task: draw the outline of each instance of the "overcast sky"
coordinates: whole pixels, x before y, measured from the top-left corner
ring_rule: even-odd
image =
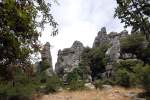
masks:
[[[119,32],[123,30],[124,29],[122,24],[120,24],[120,20],[116,19],[113,18],[114,12],[114,10],[116,6],[116,0],[58,0],[58,1],[60,5],[55,4],[55,5],[52,6],[52,13],[55,19],[58,23],[59,24],[58,29],[59,27],[59,33],[57,36],[53,37],[49,36],[51,31],[49,27],[46,27],[41,38],[40,39],[43,44],[47,42],[48,40],[52,46],[51,50],[53,62],[53,64],[54,66],[57,60],[57,54],[59,49],[67,48],[71,46],[75,40],[77,40],[81,41],[84,45],[84,46],[88,46],[91,47],[95,38],[96,37],[99,30],[104,26],[108,29],[107,30],[108,33],[112,31]]]

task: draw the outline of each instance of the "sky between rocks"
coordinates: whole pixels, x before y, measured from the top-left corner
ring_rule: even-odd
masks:
[[[81,41],[85,47],[86,46],[92,47],[92,45],[96,36],[97,36],[98,31],[100,31],[101,27],[105,26],[107,30],[108,33],[113,31],[114,32],[120,32],[125,29],[123,27],[123,26],[117,18],[113,19],[115,7],[117,6],[116,1],[117,0],[57,0],[59,4],[54,4],[52,7],[52,13],[55,19],[58,23],[59,24],[58,29],[59,27],[59,33],[57,36],[53,37],[50,36],[51,30],[51,28],[47,26],[46,27],[41,38],[40,39],[43,44],[47,42],[50,42],[51,46],[52,44],[51,51],[53,62],[53,68],[57,60],[57,54],[59,49],[61,49],[61,50],[65,48],[71,47],[71,46],[75,40]]]

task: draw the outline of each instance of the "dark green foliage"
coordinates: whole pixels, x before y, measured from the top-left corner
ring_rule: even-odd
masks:
[[[84,73],[82,69],[79,67],[77,68],[76,68],[71,72],[67,75],[67,84],[66,88],[70,88],[68,89],[72,91],[85,89],[84,84],[85,83],[83,77],[84,77]]]
[[[72,72],[68,73],[67,78],[67,82],[71,83],[69,82],[73,81],[77,81],[82,80],[83,74],[84,74],[82,70],[79,68],[75,68]]]
[[[124,52],[127,53],[131,53],[135,54],[139,53],[139,52],[142,48],[144,44],[146,41],[144,37],[142,36],[144,35],[138,34],[131,34],[133,35],[129,35],[128,37],[122,39],[121,42],[121,50],[123,54]]]
[[[63,83],[58,76],[57,77],[56,75],[52,77],[47,79],[45,90],[46,93],[53,93],[59,91],[57,90],[63,86]]]
[[[137,56],[137,58],[142,60],[143,61],[145,62],[143,63],[150,63],[150,44],[149,42],[145,40],[144,36],[140,34],[134,34],[130,35],[127,37],[121,40],[121,52],[122,54],[127,53],[131,53]]]
[[[0,53],[1,51],[0,60],[0,67],[3,66],[7,67],[4,69],[6,73],[6,75],[10,73],[12,73],[9,67],[11,67],[11,63],[13,65],[19,64],[25,67],[26,63],[30,62],[30,55],[40,50],[40,45],[38,39],[38,37],[42,34],[36,29],[39,28],[44,29],[44,24],[46,24],[48,23],[53,27],[54,31],[52,34],[52,35],[56,35],[57,28],[57,24],[54,20],[52,15],[50,13],[50,8],[49,4],[46,3],[45,0],[2,0],[0,3]],[[2,74],[3,78],[7,79],[8,77]],[[38,18],[42,20],[35,20]],[[41,16],[40,17],[40,18],[39,17],[39,12]]]
[[[90,64],[92,72],[92,76],[95,77],[99,78],[101,77],[97,74],[104,72],[105,71],[105,67],[106,63],[105,54],[101,49],[102,48],[94,48],[91,52],[91,64]]]
[[[120,63],[114,64],[115,66],[115,73],[116,71],[115,78],[116,84],[117,84],[128,87],[133,86],[138,86],[140,85],[139,78],[140,73],[139,75],[139,73],[143,66],[143,62],[139,60],[132,59],[128,59],[126,60],[122,60],[118,62]]]
[[[124,60],[118,61],[120,62],[115,65],[115,66],[117,70],[120,69],[125,69],[130,72],[134,72],[134,68],[135,68],[137,64],[141,64],[142,66],[143,62],[142,61],[134,59],[126,59],[128,60]]]
[[[104,84],[102,80],[95,80],[94,84],[97,90],[98,89],[102,89],[102,85]]]
[[[150,93],[150,65],[146,65],[148,66],[143,67],[141,71],[140,78],[141,83],[143,87],[146,91],[146,92]]]
[[[80,80],[72,80],[69,84],[68,86],[69,90],[73,91],[80,90],[84,90],[85,88],[84,83],[85,85],[85,82]]]
[[[98,48],[99,47],[95,48],[89,49],[91,48],[86,48],[83,52],[82,56],[81,60],[82,59],[80,63],[80,66],[83,67],[85,75],[86,74],[91,74],[93,79],[101,78],[101,75],[100,74],[105,71],[105,67],[107,59],[106,60],[105,53],[107,49],[106,47]]]
[[[121,69],[119,70],[118,70],[116,74],[116,78],[117,84],[125,87],[130,87],[131,85],[130,79],[131,81],[130,77],[130,73],[125,69]]]
[[[49,65],[51,64],[47,61],[49,60],[44,60],[40,62],[40,72],[42,72],[49,68],[51,68],[53,67]]]
[[[0,81],[0,96],[1,98],[5,98],[4,100],[7,98],[10,98],[7,100],[11,100],[12,98],[16,100],[29,100],[33,93],[36,92],[36,89],[39,88],[40,84],[35,79],[37,78],[33,77],[29,77],[28,74],[24,73],[22,70],[18,69],[16,69],[16,73],[14,74],[17,74],[13,76],[15,76],[13,81]]]
[[[30,74],[30,76],[24,72],[20,69],[16,69],[15,74],[17,74],[13,76],[15,76],[13,81],[0,81],[0,97],[2,98],[6,98],[4,97],[10,98],[7,100],[11,100],[11,98],[14,98],[14,100],[30,100],[30,99],[34,93],[40,93],[38,92],[46,93],[50,93],[57,92],[57,91],[62,85],[62,81],[55,75],[52,77],[48,77],[45,72],[39,73],[36,75],[31,76]]]
[[[150,14],[150,4],[149,0],[116,0],[118,5],[115,11],[115,17],[117,17],[122,20],[120,21],[123,23],[125,23],[125,27],[132,26],[133,30],[133,32],[135,32],[139,30],[146,35],[147,40],[149,39],[150,29],[150,20],[149,22]]]
[[[101,80],[96,80],[95,79],[94,84],[97,90],[98,89],[102,89],[102,86],[105,85],[115,85],[116,84],[115,80],[111,79],[99,79]]]

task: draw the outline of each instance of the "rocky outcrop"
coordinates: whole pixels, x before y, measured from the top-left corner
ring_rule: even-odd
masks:
[[[43,48],[41,52],[41,61],[40,62],[36,62],[34,65],[34,71],[35,73],[43,71],[42,69],[44,69],[42,67],[48,66],[50,68],[46,68],[46,70],[44,67],[45,72],[48,76],[53,76],[54,72],[53,73],[52,60],[50,49],[50,44],[48,41],[43,47]]]
[[[125,30],[120,33],[114,32],[110,32],[112,33],[107,34],[106,29],[104,26],[99,33],[98,31],[98,34],[95,39],[93,44],[93,48],[97,47],[101,47],[105,45],[109,46],[108,50],[107,50],[106,54],[109,58],[109,62],[112,62],[117,60],[118,58],[119,60],[120,54],[120,39],[124,38],[124,37],[128,36],[128,32]]]
[[[104,45],[108,45],[107,44],[109,41],[108,36],[106,30],[106,28],[104,27],[100,29],[102,30],[98,32],[98,34],[95,39],[93,44],[93,48],[97,47],[101,46],[100,47]]]
[[[58,57],[57,62],[55,66],[55,71],[57,74],[62,76],[64,80],[65,78],[69,72],[72,72],[74,68],[77,68],[81,58],[81,53],[83,52],[84,48],[83,44],[79,41],[75,41],[71,47],[70,48],[66,48],[62,50],[59,50],[58,53]]]
[[[47,60],[49,64],[49,66],[53,67],[52,66],[52,59],[50,49],[50,43],[48,41],[44,46],[41,52],[41,55],[42,61]]]
[[[106,47],[106,45],[108,46],[108,50],[106,51],[106,55],[108,58],[108,62],[106,66],[105,65],[106,73],[105,71],[102,75],[102,77],[110,77],[113,73],[113,62],[115,62],[119,59],[121,54],[120,53],[120,39],[124,38],[128,36],[128,32],[125,30],[120,33],[114,32],[110,32],[112,33],[107,34],[106,29],[104,26],[99,33],[98,31],[98,34],[94,41],[93,46],[93,48],[97,47],[101,47],[105,45]]]

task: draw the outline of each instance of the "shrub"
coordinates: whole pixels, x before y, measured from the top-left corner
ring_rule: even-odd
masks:
[[[1,83],[0,86],[0,97],[7,98],[6,100],[30,100],[32,95],[35,91],[38,86],[37,85],[37,84],[32,83],[24,84],[16,83],[16,84],[14,87],[11,82],[8,83]]]
[[[85,88],[84,84],[86,83],[83,81],[72,80],[69,84],[69,86],[68,86],[71,91],[80,90],[84,90]]]
[[[117,84],[125,87],[130,87],[131,85],[130,79],[131,81],[130,77],[130,73],[125,69],[119,69],[116,74],[116,80]]]
[[[128,37],[121,39],[121,52],[124,53],[131,53],[136,55],[138,59],[141,59],[143,61],[145,62],[143,63],[150,64],[150,42],[148,42],[142,34],[138,33],[139,34],[133,34],[128,36]]]
[[[82,71],[79,67],[77,68],[75,68],[72,72],[68,73],[67,78],[67,82],[70,83],[72,81],[76,80],[77,81],[82,79],[83,72]]]
[[[85,83],[83,79],[83,74],[84,74],[81,68],[79,67],[77,68],[76,68],[71,72],[68,74],[67,78],[68,86],[67,86],[71,91],[80,90],[84,89],[84,83]]]
[[[142,68],[140,76],[142,77],[140,77],[141,79],[141,83],[143,87],[146,91],[146,92],[150,93],[150,65],[146,65],[146,66]]]
[[[106,79],[102,80],[95,80],[94,83],[95,87],[101,89],[102,87],[102,85],[115,85],[115,81],[111,79]]]
[[[94,84],[96,88],[97,89],[101,89],[103,84],[102,80],[96,80],[94,83]]]
[[[48,78],[46,83],[45,92],[46,93],[52,93],[57,92],[59,88],[63,86],[63,83],[58,76],[55,75],[55,76]]]
[[[133,34],[128,36],[128,37],[121,39],[121,52],[123,53],[127,53],[138,54],[139,52],[139,50],[143,49],[141,48],[143,45],[143,44],[146,40],[144,36],[142,34],[138,33],[139,34]]]
[[[117,68],[115,69],[125,69],[130,72],[134,72],[133,71],[137,64],[141,64],[142,66],[143,62],[141,60],[133,59],[126,59],[128,60],[124,60],[118,61],[120,62],[115,65]]]
[[[85,48],[85,49],[82,54],[81,57],[81,59],[80,66],[83,67],[84,71],[84,73],[88,74],[92,74],[91,75],[93,79],[98,79],[102,78],[100,76],[101,72],[102,74],[105,70],[106,62],[107,60],[105,55],[105,51],[106,52],[108,47],[106,46],[102,46],[104,47],[98,47],[90,49],[91,48]]]
[[[46,70],[47,68],[51,68],[52,67],[49,62],[48,60],[44,60],[40,62],[40,72],[42,72]]]

